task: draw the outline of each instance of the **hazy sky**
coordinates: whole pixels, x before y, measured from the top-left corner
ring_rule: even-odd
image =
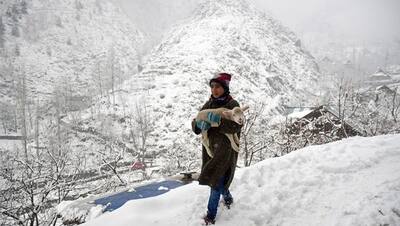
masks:
[[[325,35],[329,38],[332,37],[333,41],[341,41],[338,37],[345,39],[355,39],[360,42],[384,42],[396,40],[400,40],[400,0],[248,0],[255,4],[259,9],[271,11],[272,15],[298,34],[299,38],[312,33],[319,33]],[[124,11],[132,18],[139,23],[138,26],[147,32],[156,34],[183,17],[188,15],[195,5],[203,0],[114,0],[119,2],[123,7]]]
[[[353,37],[370,41],[375,41],[385,37],[391,39],[394,37],[400,38],[400,0],[300,0],[252,0],[259,7],[269,11],[283,22],[283,23],[299,33],[316,32],[328,32],[347,37]]]

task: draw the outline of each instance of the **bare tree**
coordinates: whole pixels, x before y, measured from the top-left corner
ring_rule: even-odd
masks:
[[[102,164],[100,168],[100,171],[104,172],[102,171],[110,172],[117,177],[120,182],[121,185],[126,185],[126,181],[123,180],[119,174],[118,170],[119,164],[120,161],[123,160],[125,151],[124,149],[119,149],[111,143],[113,142],[108,142],[105,146],[103,150],[99,150],[98,152],[100,155],[101,160]]]
[[[335,83],[336,91],[335,89],[336,94],[336,98],[332,99],[337,103],[333,104],[335,105],[338,112],[338,116],[341,122],[343,132],[344,132],[346,137],[349,137],[346,133],[347,130],[344,127],[347,121],[355,117],[357,113],[361,107],[361,103],[360,94],[356,91],[357,89],[356,84],[350,80],[342,77],[336,80]]]
[[[260,135],[260,131],[256,130],[260,128],[260,124],[257,129],[255,126],[260,123],[266,125],[265,121],[261,118],[265,108],[265,103],[256,104],[254,109],[250,108],[246,115],[246,120],[241,132],[241,139],[240,137],[241,145],[241,151],[243,154],[244,166],[250,166],[253,160],[255,154],[262,151],[267,146],[263,139]]]
[[[28,161],[27,139],[27,127],[26,118],[27,98],[27,93],[26,76],[25,72],[20,68],[18,72],[17,91],[17,98],[16,102],[18,107],[19,117],[18,117],[21,122],[21,133],[24,138],[23,142],[23,146],[25,158],[25,161],[29,162]]]
[[[15,118],[14,113],[15,115],[15,105],[14,103],[6,102],[4,103],[0,103],[0,120],[2,128],[3,133],[6,134],[10,132],[10,131],[17,132],[15,129],[15,121],[14,123]]]
[[[96,80],[96,85],[98,90],[98,94],[102,97],[103,97],[103,88],[104,88],[102,76],[101,67],[100,68],[101,63],[100,60],[96,62],[95,67],[92,73],[92,77],[95,82]]]
[[[145,163],[146,152],[148,151],[148,145],[149,145],[148,141],[150,134],[153,130],[153,120],[143,99],[139,99],[139,100],[135,102],[134,111],[131,115],[132,119],[130,121],[130,138],[132,142],[133,146],[137,153],[139,153],[139,158],[142,163]]]
[[[28,109],[36,109],[34,118],[36,119],[32,130],[28,130],[24,120],[27,100],[26,89],[23,78],[19,83],[18,96],[18,114],[20,118],[22,131],[24,138],[21,146],[24,151],[24,154],[21,158],[16,151],[9,150],[6,157],[9,161],[1,161],[9,163],[4,167],[0,167],[0,180],[5,182],[5,186],[0,193],[0,214],[4,216],[4,220],[7,224],[30,225],[34,226],[43,225],[55,225],[57,220],[56,212],[51,210],[54,206],[64,200],[75,186],[79,168],[79,161],[72,164],[69,155],[70,151],[60,128],[60,122],[57,120],[49,120],[57,125],[49,125],[48,130],[43,134],[48,134],[47,139],[41,139],[40,136],[39,104]],[[40,147],[41,140],[47,140],[48,147]],[[35,131],[34,139],[30,139],[29,131]],[[36,153],[32,152],[27,144],[36,148]]]
[[[398,118],[400,113],[399,109],[400,107],[400,102],[398,90],[398,87],[396,87],[393,91],[392,96],[393,94],[392,100],[390,106],[390,112],[393,119],[396,124],[398,122]]]
[[[338,111],[339,115],[338,116],[342,122],[343,122],[345,118],[346,104],[347,101],[349,96],[348,89],[348,83],[345,83],[343,78],[341,78],[339,84],[338,82],[337,103]]]
[[[0,198],[1,202],[0,207],[0,213],[6,218],[2,218],[7,222],[13,222],[19,225],[30,225],[34,226],[43,225],[54,225],[57,219],[56,213],[49,211],[54,205],[64,200],[76,184],[75,178],[76,172],[67,169],[67,165],[68,159],[64,156],[54,156],[49,149],[39,158],[31,158],[30,163],[18,158],[12,158],[12,165],[8,165],[7,168],[1,169],[0,174],[0,178],[8,185],[5,190],[1,190]]]
[[[304,147],[305,145],[306,144],[297,145],[303,141],[299,141],[295,142],[294,140],[299,136],[292,136],[290,133],[290,129],[289,129],[292,122],[289,118],[286,117],[284,122],[280,123],[274,135],[273,136],[272,142],[269,142],[273,144],[274,144],[275,150],[273,154],[273,157],[278,157],[289,153],[299,148],[300,147]]]
[[[370,101],[367,105],[366,103],[364,109],[364,115],[367,110],[369,118],[362,118],[363,122],[363,126],[365,126],[371,135],[385,134],[390,133],[394,133],[399,132],[400,126],[398,118],[400,113],[399,110],[400,106],[399,95],[397,92],[397,88],[391,89],[387,87],[380,87],[383,89],[377,89],[375,94],[376,96],[374,102]]]
[[[181,171],[187,171],[185,172],[193,171],[193,168],[197,166],[198,162],[197,160],[198,158],[198,154],[201,152],[197,153],[187,149],[185,143],[187,141],[176,138],[178,139],[174,140],[172,146],[167,149],[163,154],[164,157],[168,159],[168,160],[162,170],[165,175],[170,175],[175,174]]]
[[[108,61],[107,63],[109,71],[110,77],[110,81],[112,97],[112,105],[115,106],[115,94],[116,76],[116,72],[115,70],[116,64],[115,60],[116,61],[114,45],[112,45],[109,50]]]
[[[398,122],[400,103],[397,92],[397,88],[390,88],[386,86],[379,86],[375,89],[365,90],[361,92],[357,84],[343,78],[339,78],[335,83],[335,90],[333,90],[334,95],[333,102],[333,106],[337,109],[339,118],[340,118],[342,127],[346,125],[346,123],[356,127],[362,133],[366,135],[374,135],[392,133],[400,130],[400,126]],[[345,128],[342,128],[343,133],[347,131]]]

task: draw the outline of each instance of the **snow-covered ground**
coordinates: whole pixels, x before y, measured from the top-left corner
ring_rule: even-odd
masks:
[[[264,225],[376,225],[400,225],[400,135],[388,135],[373,137],[356,137],[324,145],[308,147],[279,158],[268,159],[255,165],[238,171],[231,188],[235,201],[234,206],[229,210],[221,207],[217,216],[217,225],[241,226]],[[121,226],[126,225],[201,225],[201,218],[204,214],[206,209],[209,188],[193,183],[170,191],[164,195],[152,198],[131,201],[115,211],[106,213],[95,219],[86,223],[87,226],[94,225],[98,226],[105,225]]]

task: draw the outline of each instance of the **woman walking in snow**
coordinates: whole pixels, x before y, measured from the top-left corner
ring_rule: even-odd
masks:
[[[211,186],[211,190],[208,202],[207,211],[207,215],[203,218],[207,226],[214,223],[221,194],[223,197],[224,203],[229,209],[234,200],[229,190],[230,185],[234,176],[238,155],[233,149],[230,142],[224,133],[232,134],[236,133],[240,136],[241,126],[233,121],[222,118],[218,115],[211,112],[207,114],[208,121],[214,122],[220,126],[212,128],[210,123],[206,121],[192,121],[192,129],[196,135],[207,129],[210,149],[213,154],[213,158],[209,156],[204,146],[202,148],[202,166],[198,184]],[[230,96],[229,87],[229,83],[231,79],[231,75],[226,73],[219,73],[212,78],[209,83],[211,90],[211,97],[203,106],[200,110],[209,109],[213,109],[222,107],[232,109],[240,104]]]

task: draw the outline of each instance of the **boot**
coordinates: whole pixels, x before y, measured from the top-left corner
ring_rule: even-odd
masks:
[[[208,225],[215,224],[215,219],[213,219],[209,217],[206,215],[203,219],[205,223],[205,225]]]
[[[230,208],[233,203],[233,198],[229,198],[224,200],[224,204],[229,210]]]

